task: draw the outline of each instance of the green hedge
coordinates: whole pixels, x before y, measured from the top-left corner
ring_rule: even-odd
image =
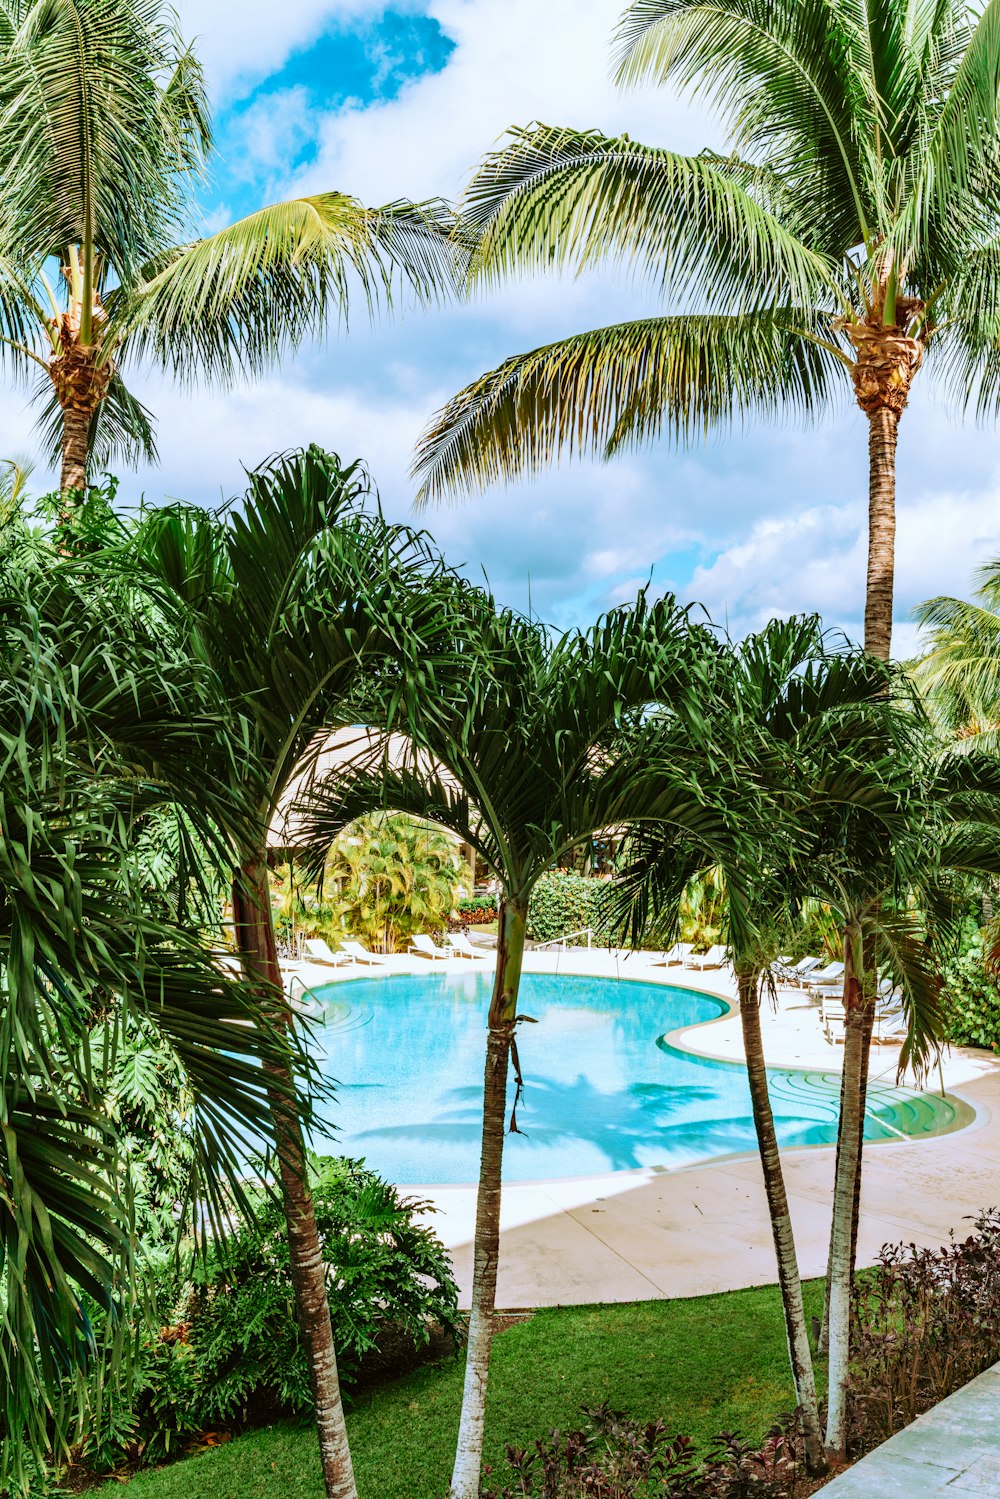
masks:
[[[948,1039],[955,1044],[988,1048],[1000,1053],[1000,983],[985,972],[982,950],[974,950],[948,963],[944,974],[945,990],[949,1004]]]
[[[588,927],[593,928],[596,942],[609,943],[613,937],[602,908],[610,887],[608,881],[582,876],[573,872],[554,871],[543,876],[535,886],[529,905],[528,937],[541,943]]]

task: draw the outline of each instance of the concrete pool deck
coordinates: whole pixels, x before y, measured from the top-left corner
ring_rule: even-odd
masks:
[[[653,1168],[557,1181],[504,1184],[497,1306],[510,1308],[692,1296],[772,1282],[776,1279],[773,1247],[757,1156],[748,1154],[672,1170]],[[858,1261],[869,1264],[886,1241],[936,1247],[980,1210],[1000,1204],[1000,1060],[987,1053],[954,1049],[943,1060],[945,1089],[972,1106],[976,1117],[965,1127],[933,1138],[874,1145],[866,1151]],[[799,1147],[782,1155],[803,1275],[824,1273],[829,1230],[834,1154],[833,1147]],[[654,967],[648,955],[613,953],[597,948],[582,952],[526,954],[525,971],[617,977],[696,989],[733,1003],[734,991],[729,972]],[[776,1010],[762,1006],[765,1053],[770,1066],[840,1071],[843,1048],[825,1042],[816,1005],[800,990],[783,989]],[[475,1186],[406,1186],[406,1194],[427,1200],[435,1212],[427,1219],[452,1253],[464,1307],[471,1287]],[[714,1058],[742,1062],[739,1017],[732,1014],[671,1037],[672,1044]],[[376,968],[327,968],[305,963],[292,968],[308,988],[379,973]],[[894,1080],[898,1048],[885,1046],[872,1050],[872,1078]],[[385,972],[425,972],[433,966],[426,959],[388,958]],[[468,972],[470,960],[450,960],[432,967]]]

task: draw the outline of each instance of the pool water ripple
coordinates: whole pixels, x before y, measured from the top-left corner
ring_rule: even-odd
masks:
[[[670,1168],[756,1148],[745,1068],[688,1054],[664,1039],[680,1029],[716,1018],[726,1010],[722,1002],[695,990],[610,978],[524,974],[518,1008],[539,1023],[521,1028],[518,1040],[526,1091],[517,1115],[522,1133],[506,1137],[503,1175],[509,1180],[542,1180],[648,1167]],[[327,1006],[320,1068],[339,1085],[327,1115],[339,1152],[364,1157],[373,1168],[401,1185],[472,1182],[478,1173],[485,1026],[492,975],[472,971],[360,978],[314,991]],[[769,1076],[779,1142],[784,1145],[828,1144],[835,1140],[840,1074],[771,1069]],[[876,1140],[939,1133],[957,1123],[957,1101],[878,1084],[871,1089],[865,1138]]]

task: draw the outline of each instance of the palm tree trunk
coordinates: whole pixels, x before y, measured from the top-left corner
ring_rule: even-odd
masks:
[[[307,1357],[314,1400],[326,1499],[358,1499],[345,1424],[321,1248],[308,1179],[304,1139],[297,1105],[295,1079],[290,1066],[270,1066],[274,1086],[268,1090],[278,1155],[298,1323]],[[283,1023],[290,1023],[278,960],[265,858],[258,856],[246,859],[234,882],[233,896],[236,936],[247,977],[260,982],[282,1007]]]
[[[778,1266],[779,1281],[796,1399],[801,1412],[808,1472],[818,1475],[826,1471],[813,1368],[793,1231],[768,1089],[759,1012],[759,972],[746,974],[737,974],[742,1029],[754,1120]]]
[[[504,898],[498,928],[497,967],[489,1014],[485,1070],[482,1143],[474,1249],[474,1268],[465,1379],[457,1447],[450,1490],[451,1499],[479,1499],[487,1390],[493,1332],[499,1248],[503,1142],[509,1063],[515,1023],[517,994],[522,966],[527,913],[526,905]]]
[[[894,584],[895,514],[895,463],[899,417],[894,410],[882,405],[869,413],[869,460],[870,464],[869,541],[865,620],[865,649],[882,660],[889,660],[891,646]]]
[[[74,406],[64,408],[61,459],[60,491],[63,511],[67,509],[75,496],[85,492],[87,483],[87,472],[89,453],[89,436],[92,413]]]
[[[831,1461],[840,1461],[845,1457],[847,1388],[850,1351],[851,1296],[853,1276],[853,1225],[856,1186],[859,1178],[863,1122],[863,1066],[867,1019],[863,993],[854,965],[856,930],[849,927],[845,935],[845,1047],[838,1159],[834,1196],[828,1276],[829,1300],[828,1323],[829,1363],[828,1411],[826,1439],[827,1454]]]

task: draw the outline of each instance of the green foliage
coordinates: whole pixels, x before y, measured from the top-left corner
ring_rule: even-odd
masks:
[[[454,906],[462,873],[462,863],[455,840],[434,826],[401,814],[376,814],[358,820],[335,839],[328,856],[326,883],[335,889],[335,909],[345,933],[356,937],[385,953],[397,952],[416,932],[441,932]]]
[[[460,898],[456,907],[459,919],[463,925],[478,926],[487,925],[497,920],[498,912],[498,903],[495,895],[482,895]]]
[[[534,886],[529,904],[528,935],[533,940],[543,942],[554,939],[564,934],[593,928],[595,942],[610,942],[612,931],[602,908],[602,900],[607,894],[607,882],[573,872],[555,870],[541,876]]]
[[[947,1003],[948,1040],[954,1044],[987,1048],[1000,1053],[1000,980],[986,972],[983,950],[980,946],[949,962],[945,967],[944,980]]]
[[[171,1258],[162,1261],[156,1275],[155,1298],[161,1326],[157,1336],[146,1336],[139,1351],[133,1389],[107,1401],[81,1449],[81,1460],[100,1469],[131,1454],[148,1464],[176,1454],[194,1436],[211,1429],[239,1427],[276,1414],[305,1415],[312,1409],[308,1367],[297,1328],[284,1217],[274,1196],[260,1194],[254,1200],[256,1225],[240,1218],[222,1249],[214,1244],[182,1272]],[[432,1231],[414,1221],[423,1204],[402,1196],[358,1161],[312,1156],[312,1185],[325,1265],[340,1377],[348,1388],[356,1381],[365,1360],[388,1334],[416,1349],[426,1347],[436,1326],[458,1336],[457,1290],[446,1251]]]
[[[485,1455],[494,1476],[500,1471],[507,1443],[523,1448],[552,1428],[568,1430],[580,1424],[580,1404],[605,1402],[643,1422],[664,1418],[673,1432],[688,1432],[703,1453],[717,1431],[739,1431],[752,1441],[762,1441],[775,1418],[793,1404],[778,1289],[772,1286],[707,1297],[544,1309],[505,1330],[494,1343]],[[449,1359],[358,1394],[347,1416],[361,1499],[429,1499],[447,1493],[463,1379],[462,1363]],[[136,1475],[126,1493],[133,1499],[323,1499],[314,1433],[283,1422],[202,1454],[195,1461]],[[807,1314],[822,1312],[822,1286],[814,1281],[806,1287]],[[102,1487],[94,1499],[121,1499],[119,1484]]]

